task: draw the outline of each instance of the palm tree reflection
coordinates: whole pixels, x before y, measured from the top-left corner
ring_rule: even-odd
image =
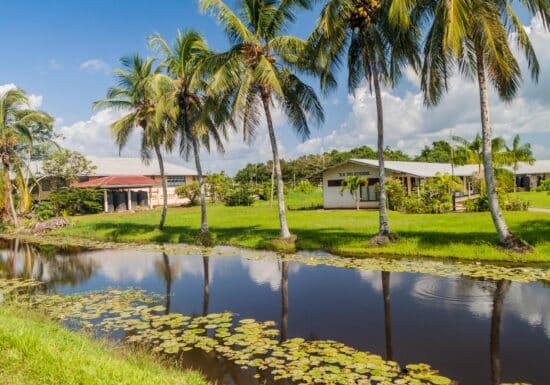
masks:
[[[203,272],[204,276],[203,281],[203,316],[207,315],[209,310],[210,294],[210,285],[209,262],[209,257],[205,255],[203,258]]]
[[[390,289],[390,272],[384,272],[384,270],[381,274],[383,295],[384,309],[384,321],[385,333],[386,355],[386,360],[393,360],[392,332],[391,317]]]
[[[511,282],[508,280],[502,280],[497,282],[493,298],[493,303],[491,320],[490,339],[490,351],[491,373],[491,385],[499,385],[501,382],[501,366],[500,343],[500,336],[503,305],[505,297],[510,287]]]
[[[282,306],[281,313],[281,332],[280,337],[282,343],[287,339],[288,321],[288,282],[289,266],[289,262],[283,261],[281,271],[281,296],[282,294],[281,302]]]

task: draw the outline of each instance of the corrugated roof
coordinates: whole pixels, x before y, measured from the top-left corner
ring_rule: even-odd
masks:
[[[437,173],[444,174],[453,174],[452,165],[448,163],[410,162],[402,161],[385,161],[385,168],[393,171],[412,175],[420,177],[435,177]],[[454,176],[470,176],[478,171],[478,166],[469,164],[470,165],[454,166]],[[378,167],[378,160],[362,159],[352,159],[349,161],[356,163],[374,167]]]
[[[537,160],[532,165],[523,162],[518,165],[519,166],[516,174],[522,175],[523,174],[546,174],[550,173],[550,160]],[[511,167],[507,167],[511,171],[515,171]]]
[[[96,168],[95,172],[89,176],[97,176],[101,177],[108,176],[124,176],[133,175],[156,176],[160,175],[160,171],[158,161],[151,159],[147,165],[139,158],[105,157],[95,157],[87,156],[86,158],[91,161]],[[195,176],[198,174],[195,170],[179,165],[168,162],[164,162],[165,176]],[[42,175],[41,168],[43,162],[32,162],[31,167],[33,174],[38,175]]]
[[[94,179],[85,182],[75,183],[74,182],[73,187],[78,188],[110,188],[141,187],[149,187],[154,186],[160,183],[148,177],[142,176],[135,176],[131,175],[129,176],[111,176]]]

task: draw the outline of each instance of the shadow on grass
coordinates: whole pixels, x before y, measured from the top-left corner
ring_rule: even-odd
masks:
[[[166,243],[193,243],[199,230],[192,226],[167,226],[161,233],[155,225],[112,222],[103,222],[94,225],[94,229],[101,233],[106,240]],[[395,230],[402,241],[411,241],[417,244],[419,249],[426,248],[443,248],[458,244],[470,245],[483,244],[498,246],[498,238],[492,227],[482,231],[463,231],[459,228],[455,231],[449,231],[444,228],[440,231],[406,230]],[[291,231],[299,237],[301,248],[312,249],[335,249],[364,243],[366,249],[367,242],[374,234],[356,231],[349,231],[337,228],[306,229],[294,226]],[[211,227],[211,231],[216,234],[218,241],[225,244],[239,244],[259,248],[269,248],[270,241],[279,235],[278,229],[262,228],[256,225],[225,228]],[[540,244],[547,243],[550,232],[550,220],[531,220],[516,225],[511,229],[515,234],[535,247]]]

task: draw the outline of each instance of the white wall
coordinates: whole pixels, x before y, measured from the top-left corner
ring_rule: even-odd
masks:
[[[360,165],[353,163],[347,163],[328,170],[323,173],[323,196],[324,208],[328,209],[345,208],[355,208],[356,204],[352,195],[347,190],[340,194],[341,186],[328,187],[328,180],[337,180],[344,179],[348,176],[357,174],[368,179],[373,178],[378,179],[379,175],[378,169],[375,167]],[[360,208],[378,208],[380,202],[374,201],[360,202]],[[386,176],[391,177],[391,171],[386,169]]]

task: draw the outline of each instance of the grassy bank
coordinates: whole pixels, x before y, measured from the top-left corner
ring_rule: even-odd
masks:
[[[303,249],[324,249],[343,254],[366,255],[378,254],[461,258],[475,260],[495,260],[550,261],[550,217],[547,213],[527,212],[510,212],[505,214],[512,231],[535,247],[535,252],[520,256],[506,253],[497,247],[497,237],[489,213],[452,213],[439,215],[390,213],[390,224],[399,237],[398,243],[383,247],[368,247],[368,241],[378,230],[378,212],[372,211],[335,210],[331,211],[315,210],[311,211],[288,211],[288,218],[291,229],[299,238],[299,247]],[[136,213],[104,214],[73,218],[74,226],[54,233],[70,240],[75,237],[108,241],[148,243],[193,243],[199,227],[200,213],[198,207],[169,209],[165,231],[160,231],[156,228],[159,218],[159,210]],[[258,203],[251,207],[226,207],[222,205],[209,206],[209,222],[220,243],[251,248],[266,248],[270,240],[278,236],[278,223],[277,210],[264,203]]]
[[[531,191],[533,192],[521,192],[513,193],[513,195],[520,197],[530,202],[532,208],[541,208],[550,209],[550,192],[537,192]]]
[[[66,330],[48,321],[38,319],[35,315],[0,307],[0,383],[4,385],[55,385],[59,384],[70,385],[113,385],[128,384],[155,385],[159,384],[174,385],[207,385],[199,374],[166,369],[143,354],[120,349],[116,351],[100,342],[92,340],[80,334]]]

